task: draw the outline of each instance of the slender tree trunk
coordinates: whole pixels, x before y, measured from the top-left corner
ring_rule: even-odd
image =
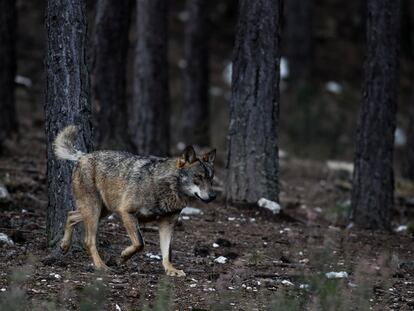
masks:
[[[139,154],[166,155],[169,151],[169,99],[167,45],[168,47],[167,21],[167,0],[137,0],[137,36],[135,60],[134,86],[133,105],[130,130],[133,143],[136,149]]]
[[[57,160],[53,152],[53,142],[58,132],[68,125],[76,125],[79,129],[77,144],[80,150],[87,151],[91,149],[91,112],[89,98],[89,80],[86,61],[87,31],[85,4],[83,0],[49,0],[47,7],[47,16],[46,20],[47,34],[46,76],[47,80],[45,109],[46,117],[47,151],[47,171],[48,193],[47,224],[47,238],[50,246],[55,246],[62,236],[64,223],[68,212],[74,208],[70,185],[73,162]],[[79,240],[79,234],[75,234],[75,240]]]
[[[414,131],[414,95],[413,95],[410,101],[409,114],[409,125],[407,139],[407,167],[405,175],[406,178],[412,181],[414,181]]]
[[[354,164],[355,168],[353,184],[352,199],[353,220],[358,227],[373,229],[386,229],[390,228],[391,213],[393,206],[394,178],[393,173],[393,150],[399,80],[400,24],[400,1],[376,0],[368,0],[367,41],[367,57],[365,65],[365,73],[363,89],[363,101],[360,113],[357,135],[357,143]]]
[[[201,146],[205,146],[209,145],[209,68],[208,41],[208,0],[187,0],[187,9],[190,17],[186,24],[185,45],[185,53],[186,67],[184,71],[184,105],[182,115],[182,136],[187,144],[197,144]]]
[[[279,105],[279,65],[281,0],[260,0],[256,1],[242,0],[239,3],[239,13],[233,61],[232,94],[230,106],[230,124],[229,131],[227,197],[228,201],[237,204],[254,204],[262,197],[272,200],[278,201],[279,186],[278,151],[278,137],[277,133]]]
[[[289,64],[289,79],[291,82],[292,87],[297,86],[297,83],[302,83],[306,82],[310,79],[313,63],[314,54],[313,39],[313,0],[289,0],[284,2],[286,17],[285,37],[286,39],[286,51]]]
[[[0,151],[5,140],[9,138],[13,134],[17,133],[18,127],[15,108],[14,85],[14,81],[16,69],[15,34],[16,36],[16,17],[15,0],[2,0],[0,4],[0,87]]]
[[[93,105],[95,113],[95,118],[97,142],[101,148],[108,149],[128,150],[132,147],[129,141],[128,128],[128,112],[126,98],[126,70],[129,33],[131,2],[130,0],[124,1],[99,0],[96,7],[97,9],[95,20],[94,39],[94,60],[92,77]]]

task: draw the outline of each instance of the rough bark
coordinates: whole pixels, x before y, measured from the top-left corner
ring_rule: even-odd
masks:
[[[313,7],[314,5],[313,0],[289,0],[284,2],[286,21],[284,32],[284,37],[286,40],[286,52],[289,63],[289,79],[291,82],[292,87],[297,87],[297,83],[303,83],[310,79],[312,69],[314,52],[313,41]]]
[[[15,0],[4,0],[0,2],[0,69],[0,151],[5,140],[11,137],[11,135],[17,133],[18,127],[15,108],[14,85],[14,81],[16,69],[16,55],[15,46],[16,24],[16,17]]]
[[[209,68],[208,41],[208,0],[187,0],[187,10],[189,13],[189,19],[186,24],[185,43],[184,50],[185,54],[186,66],[184,72],[184,106],[182,112],[182,137],[187,144],[196,144],[201,146],[205,146],[209,145]]]
[[[410,102],[409,113],[409,125],[407,139],[407,162],[405,176],[408,179],[414,181],[414,127],[414,94]]]
[[[53,142],[58,132],[68,125],[74,125],[78,126],[79,131],[76,143],[79,150],[87,151],[91,149],[91,112],[89,98],[89,80],[86,59],[87,26],[84,0],[48,0],[46,23],[47,31],[46,82],[47,80],[45,109],[47,142],[47,172],[48,194],[47,223],[47,238],[50,246],[55,246],[62,236],[64,223],[66,219],[67,212],[74,208],[70,184],[73,162],[57,160],[53,152]],[[79,240],[79,234],[75,234],[75,242]]]
[[[262,197],[272,200],[278,201],[279,186],[278,151],[278,134],[277,136],[279,105],[279,65],[281,1],[271,0],[252,1],[248,0],[240,0],[239,5],[239,13],[233,61],[232,93],[230,107],[230,117],[228,159],[227,198],[229,202],[237,204],[254,204]]]
[[[150,154],[155,155],[166,155],[169,151],[169,97],[167,48],[168,44],[167,25],[167,0],[137,0],[137,39],[136,43],[133,102],[130,131],[133,143],[136,150],[139,154],[146,155]]]
[[[368,0],[367,15],[367,58],[365,64],[365,72],[363,88],[363,100],[358,123],[356,150],[354,164],[355,168],[353,180],[352,203],[353,219],[356,225],[361,228],[378,229],[386,229],[390,228],[391,213],[393,206],[394,178],[393,171],[393,156],[394,134],[396,123],[396,116],[399,79],[400,25],[400,1],[374,0]]]
[[[96,8],[96,12],[94,32],[94,59],[92,77],[92,91],[93,105],[95,116],[96,141],[100,148],[109,149],[127,150],[131,149],[128,132],[128,112],[126,98],[126,72],[130,17],[131,1],[98,0]]]

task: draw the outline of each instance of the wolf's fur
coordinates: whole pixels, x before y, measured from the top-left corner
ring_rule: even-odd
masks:
[[[123,152],[109,151],[97,151],[86,154],[79,151],[74,147],[74,141],[77,129],[73,126],[68,126],[57,137],[54,144],[56,154],[58,158],[77,162],[72,174],[72,190],[77,209],[68,213],[64,236],[61,243],[61,248],[64,253],[69,249],[74,225],[83,221],[85,228],[85,245],[88,252],[92,257],[95,266],[99,269],[107,268],[97,252],[96,243],[96,236],[99,219],[109,212],[116,212],[122,221],[131,240],[132,244],[121,253],[121,260],[126,260],[144,248],[144,242],[138,226],[138,222],[157,221],[159,225],[160,237],[160,244],[163,257],[163,265],[167,274],[180,276],[185,275],[183,271],[175,269],[170,262],[170,246],[174,225],[180,212],[186,205],[188,201],[197,198],[207,203],[216,197],[212,189],[212,182],[214,174],[215,149],[199,159],[191,146],[187,147],[180,158],[165,158],[150,156],[139,156]]]

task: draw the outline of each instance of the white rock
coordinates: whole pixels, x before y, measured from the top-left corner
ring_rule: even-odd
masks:
[[[16,76],[15,77],[15,83],[21,85],[22,85],[29,88],[32,86],[32,80],[30,78],[18,75]]]
[[[339,271],[341,272],[329,272],[325,274],[326,277],[330,279],[339,278],[348,278],[348,273],[344,271]]]
[[[6,290],[6,288],[1,288],[0,290],[1,292],[5,292]]]
[[[0,201],[8,201],[10,199],[10,195],[7,189],[4,185],[0,185]]]
[[[178,62],[178,67],[181,69],[185,69],[187,66],[187,61],[184,59],[180,59]]]
[[[293,286],[294,284],[288,280],[283,280],[280,282],[284,285],[289,286]]]
[[[184,150],[184,149],[186,146],[184,142],[178,142],[176,145],[176,149],[179,150]]]
[[[342,93],[343,89],[343,88],[338,82],[332,81],[328,81],[325,86],[326,90],[332,93],[338,94]]]
[[[260,200],[259,198],[258,204],[260,207],[265,208],[269,210],[274,214],[278,214],[280,211],[281,210],[281,206],[276,202],[269,200],[265,198],[261,198]]]
[[[182,216],[181,219],[184,220],[188,220],[191,218],[188,216]]]
[[[210,88],[209,92],[211,96],[217,96],[215,97],[222,96],[223,96],[224,91],[220,87],[214,86],[210,87]]]
[[[408,228],[408,226],[406,225],[402,225],[398,226],[395,230],[395,232],[402,232],[407,230]]]
[[[285,57],[281,57],[280,66],[280,73],[281,79],[285,79],[289,77],[289,62]]]
[[[14,243],[11,238],[6,235],[7,234],[1,233],[0,234],[0,242],[6,244],[13,247]]]
[[[308,289],[309,287],[309,285],[307,284],[300,284],[299,287],[301,289]]]
[[[116,310],[117,311],[122,311],[122,310],[118,304],[115,304]]]
[[[224,264],[227,262],[228,258],[227,258],[223,256],[221,256],[217,257],[214,261],[215,263]]]
[[[279,149],[278,153],[279,159],[286,159],[288,155],[287,152],[281,149]]]
[[[334,161],[330,160],[332,161],[327,161],[327,165],[328,169],[335,171],[344,171],[350,173],[348,174],[352,174],[354,169],[354,167],[353,163],[341,161]]]
[[[187,22],[190,16],[189,12],[187,11],[182,11],[178,13],[178,19],[182,22]]]
[[[154,254],[150,253],[146,253],[146,257],[147,257],[151,259],[155,259],[160,261],[161,260],[161,256],[159,255]]]
[[[394,142],[395,146],[399,147],[403,147],[405,146],[407,142],[407,138],[405,133],[402,128],[397,127],[394,134]]]
[[[228,221],[233,221],[237,218],[234,217],[228,217]]]
[[[214,242],[212,246],[215,248],[218,248],[219,246],[219,244],[215,243]]]
[[[191,216],[202,215],[203,213],[200,209],[192,207],[186,207],[181,211],[181,215]]]
[[[198,285],[196,284],[191,284],[189,286],[192,288],[194,288]]]
[[[232,82],[232,62],[228,62],[223,72],[223,80],[230,86]]]

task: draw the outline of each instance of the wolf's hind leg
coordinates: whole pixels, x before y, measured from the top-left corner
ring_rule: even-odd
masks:
[[[90,201],[90,209],[83,209],[84,216],[83,214],[85,229],[85,246],[89,254],[92,258],[95,266],[98,270],[109,270],[109,269],[102,260],[97,250],[96,244],[98,227],[102,206],[101,202],[96,202],[92,205]]]
[[[66,224],[64,230],[64,235],[61,241],[60,247],[63,253],[66,254],[69,249],[71,245],[72,239],[73,230],[75,225],[83,220],[81,213],[78,211],[69,211],[68,214]]]
[[[136,217],[127,212],[119,212],[119,215],[131,240],[132,243],[133,244],[123,250],[121,254],[121,261],[124,262],[130,258],[136,253],[140,251],[144,248],[144,243],[138,224]]]

